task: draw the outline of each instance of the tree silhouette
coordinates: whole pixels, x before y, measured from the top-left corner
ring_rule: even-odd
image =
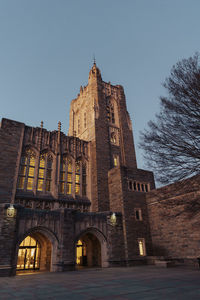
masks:
[[[145,152],[144,156],[148,166],[154,171],[156,179],[162,184],[166,184],[192,176],[200,173],[200,74],[199,55],[197,52],[194,56],[187,59],[184,59],[172,67],[171,74],[165,81],[163,85],[167,91],[167,97],[160,97],[161,103],[160,113],[156,115],[156,120],[148,122],[148,129],[141,133],[141,139],[140,146]]]

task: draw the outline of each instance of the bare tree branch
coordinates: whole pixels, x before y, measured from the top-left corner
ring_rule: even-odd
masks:
[[[197,52],[194,56],[187,59],[184,59],[173,66],[169,77],[165,81],[163,85],[168,93],[167,97],[160,97],[161,105],[160,113],[156,115],[156,122],[150,121],[148,124],[148,129],[141,133],[141,139],[140,146],[145,152],[144,157],[149,168],[153,169],[157,180],[162,184],[166,184],[192,176],[200,173],[200,72],[199,55]]]

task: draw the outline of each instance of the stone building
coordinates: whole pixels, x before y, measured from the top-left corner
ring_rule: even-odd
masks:
[[[89,74],[88,86],[80,88],[80,93],[71,103],[69,132],[66,136],[61,130],[61,123],[58,124],[58,130],[51,132],[43,128],[43,123],[38,127],[34,128],[13,120],[2,119],[0,130],[0,270],[0,276],[14,275],[20,272],[44,270],[49,271],[59,271],[72,270],[78,267],[95,267],[126,266],[153,263],[160,259],[182,261],[187,258],[194,262],[199,255],[197,221],[188,228],[183,229],[182,218],[178,227],[172,216],[171,220],[163,214],[163,210],[171,213],[169,204],[167,208],[162,208],[163,196],[167,202],[173,199],[174,207],[178,198],[187,199],[187,191],[182,189],[178,193],[178,188],[174,185],[156,190],[154,182],[153,173],[137,168],[131,121],[126,106],[126,101],[123,87],[119,85],[114,86],[102,80],[100,71],[94,62]],[[188,244],[196,225],[196,247],[192,254],[188,254],[193,246]],[[198,195],[198,184],[190,185],[190,193]],[[180,230],[184,230],[183,236],[184,241],[178,242]],[[179,249],[184,245],[188,252]]]

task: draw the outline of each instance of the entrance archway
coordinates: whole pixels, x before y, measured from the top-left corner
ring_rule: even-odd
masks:
[[[17,265],[17,269],[18,271],[33,270],[39,270],[40,266],[41,248],[39,241],[38,241],[30,236],[27,236],[21,243],[19,247]]]
[[[52,251],[52,244],[50,240],[42,233],[38,231],[33,231],[23,239],[19,246],[17,258],[17,267],[16,269],[17,273],[25,272],[29,271],[51,271]]]
[[[86,232],[79,236],[78,240],[76,243],[76,265],[79,267],[106,267],[107,265],[107,254],[106,243],[105,239],[101,233],[99,232],[94,231],[91,230]]]

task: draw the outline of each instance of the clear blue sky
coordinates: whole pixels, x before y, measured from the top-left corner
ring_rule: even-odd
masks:
[[[94,52],[104,81],[109,81],[113,84],[120,84],[124,86],[128,109],[132,120],[139,168],[145,167],[141,151],[137,147],[139,140],[139,131],[145,128],[149,120],[154,118],[155,113],[159,111],[159,96],[165,93],[161,84],[168,75],[172,66],[179,60],[191,56],[200,49],[200,0],[194,0],[74,0],[0,0],[0,116],[20,121],[32,126],[40,126],[40,121],[44,120],[44,127],[50,130],[56,130],[58,121],[62,121],[62,130],[67,134],[70,101],[76,97],[81,84],[86,86]]]

